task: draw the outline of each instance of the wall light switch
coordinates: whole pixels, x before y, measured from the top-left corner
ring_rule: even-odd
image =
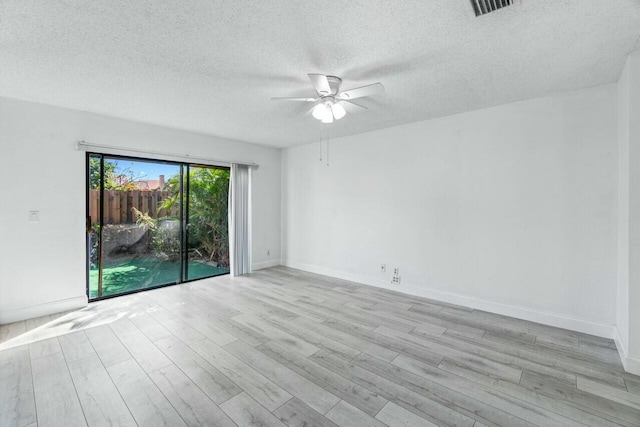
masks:
[[[39,222],[39,211],[29,211],[29,216],[28,214],[29,222]]]

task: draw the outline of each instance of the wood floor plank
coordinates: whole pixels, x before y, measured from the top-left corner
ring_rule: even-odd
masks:
[[[305,327],[301,324],[299,319],[295,319],[287,321],[269,316],[261,316],[259,317],[270,324],[315,346],[318,348],[326,347],[350,357],[354,357],[361,352],[339,342],[320,334],[316,332],[316,329],[320,327],[320,325],[309,327]],[[314,321],[309,319],[309,323]]]
[[[327,418],[340,427],[386,427],[383,422],[379,421],[344,401],[340,401],[340,403],[330,410],[326,415]]]
[[[534,344],[536,339],[536,335],[532,333],[519,330],[515,330],[493,322],[475,319],[471,318],[472,312],[458,310],[445,307],[437,314],[438,318],[469,327],[473,327],[482,329],[495,335],[503,338],[519,342]]]
[[[95,352],[85,357],[68,362],[69,370],[88,424],[90,426],[136,426],[134,419],[96,353]]]
[[[170,365],[149,373],[149,375],[152,380],[180,415],[187,425],[194,427],[199,426],[226,427],[232,427],[236,424],[192,381],[179,369],[174,365]]]
[[[497,391],[485,386],[478,385],[455,376],[443,376],[442,371],[427,364],[405,356],[401,355],[392,363],[403,370],[432,380],[446,386],[460,390],[463,393],[494,408],[500,408],[522,419],[538,425],[555,425],[578,426],[581,424],[550,411],[545,410],[539,407]]]
[[[397,357],[398,352],[370,341],[357,337],[336,329],[329,327],[323,323],[319,323],[301,318],[296,319],[297,324],[306,329],[311,330],[334,341],[339,342],[360,352],[366,352],[382,359],[390,361]]]
[[[294,397],[287,402],[275,411],[272,413],[276,416],[289,427],[337,427],[334,423],[314,410],[298,399]]]
[[[44,315],[46,316],[42,316],[34,318],[26,319],[25,322],[26,327],[27,331],[31,331],[35,329],[39,328],[45,325],[53,319],[54,318],[50,315]]]
[[[430,373],[433,377],[422,377],[399,368],[393,364],[388,363],[366,354],[362,354],[353,361],[355,365],[372,372],[409,390],[435,401],[475,420],[481,420],[490,424],[516,426],[530,426],[531,424],[501,408],[489,405],[464,393],[465,388],[473,384],[448,383],[446,372],[438,372],[435,368],[425,369],[425,373]],[[412,406],[405,406],[409,403],[398,399],[395,403],[413,412]]]
[[[250,314],[244,314],[242,315],[233,317],[232,321],[236,322],[246,327],[254,330],[262,334],[270,337],[272,341],[277,342],[287,348],[305,357],[310,355],[319,350],[319,348],[309,343],[268,324],[257,317]]]
[[[437,425],[428,421],[397,405],[392,402],[388,402],[382,410],[376,415],[376,419],[381,421],[390,427],[437,427]]]
[[[6,324],[0,325],[0,344],[5,343],[27,332],[26,323],[24,320]],[[0,345],[0,350],[2,347]]]
[[[419,325],[420,327],[420,322],[399,318],[391,314],[372,310],[367,310],[354,307],[349,307],[342,304],[335,304],[332,302],[325,302],[318,305],[334,312],[341,312],[346,318],[360,320],[375,325],[388,327],[403,332],[409,332]]]
[[[470,366],[450,361],[446,359],[437,368],[461,377],[472,380],[508,395],[556,413],[583,424],[591,426],[608,427],[612,427],[622,425],[627,425],[627,422],[618,418],[597,411],[592,408],[580,408],[571,403],[552,397],[533,389],[497,378],[488,376],[483,372],[479,372]],[[557,382],[567,387],[564,383]]]
[[[283,309],[298,316],[306,317],[312,320],[321,322],[327,319],[325,316],[318,315],[308,310],[302,309],[293,303],[291,302],[279,300],[278,298],[270,294],[268,289],[262,289],[257,286],[251,288],[251,292],[252,298],[255,298]]]
[[[433,340],[441,344],[469,354],[479,356],[483,358],[521,370],[526,369],[535,372],[556,377],[559,380],[575,386],[576,380],[576,374],[564,371],[551,359],[544,355],[540,355],[525,351],[517,344],[511,343],[507,345],[503,343],[495,345],[493,342],[484,340],[480,337],[468,335],[450,334],[449,330],[444,334],[436,338],[430,335],[426,335],[418,333],[414,330],[411,334],[421,336],[422,338]]]
[[[271,342],[261,345],[258,349],[280,363],[284,365],[328,391],[336,396],[358,408],[370,415],[373,416],[386,404],[387,400],[361,386],[356,384],[308,359],[288,350],[276,343]]]
[[[95,351],[84,331],[78,331],[73,333],[62,335],[58,337],[60,345],[67,363],[73,362],[88,356],[95,354]]]
[[[111,329],[133,357],[147,373],[157,369],[171,364],[170,360],[139,330],[127,319],[121,319],[109,325]]]
[[[192,344],[192,348],[202,357],[218,369],[227,377],[241,388],[254,399],[268,410],[273,411],[290,399],[292,395],[242,361],[214,343],[208,340],[205,340]]]
[[[245,393],[242,393],[225,402],[220,407],[238,426],[255,427],[286,427],[286,425],[275,416],[258,404],[258,403]]]
[[[225,346],[225,349],[279,386],[321,414],[325,413],[339,402],[339,398],[285,366],[277,362],[260,351],[241,341],[236,341]]]
[[[255,330],[244,326],[244,325],[232,321],[231,318],[215,312],[204,312],[197,310],[195,311],[208,322],[237,339],[240,339],[255,347],[269,341],[269,338]],[[239,314],[235,313],[231,317],[237,316]]]
[[[522,371],[501,363],[497,363],[491,360],[473,355],[441,344],[436,341],[425,339],[425,336],[420,336],[402,333],[383,326],[375,329],[373,332],[423,347],[435,353],[444,355],[448,358],[469,365],[473,366],[489,375],[505,379],[513,382],[518,383],[522,374]]]
[[[640,411],[640,396],[594,381],[578,376],[577,381],[577,388],[580,390],[585,391],[591,394],[605,398],[634,408]]]
[[[360,318],[356,316],[348,316],[333,309],[322,306],[317,302],[309,302],[302,300],[298,300],[298,304],[299,304],[309,310],[320,314],[324,316],[328,319],[335,319],[346,323],[355,325],[361,328],[371,330],[375,329],[379,324],[369,321],[364,318]]]
[[[247,293],[238,292],[237,288],[243,286],[240,284],[235,284],[231,286],[220,286],[208,289],[209,292],[214,295],[216,299],[220,299],[225,305],[244,313],[248,311],[254,313],[260,313],[267,314],[285,319],[297,318],[296,314],[262,301],[250,298]]]
[[[148,313],[142,313],[134,316],[130,316],[129,319],[149,340],[153,342],[172,336],[173,334]]]
[[[439,318],[438,315],[431,310],[424,311],[422,309],[416,309],[414,308],[407,313],[415,313],[414,315],[419,314],[421,321],[429,325],[443,327],[447,328],[447,331],[461,335],[475,337],[473,336],[481,337],[486,331],[478,327],[460,324],[444,319]],[[421,329],[418,326],[416,330]]]
[[[625,378],[625,382],[627,387],[628,392],[633,393],[637,395],[640,395],[640,377],[635,377],[637,378]]]
[[[341,375],[389,400],[410,410],[433,423],[448,426],[472,426],[475,420],[450,405],[446,404],[445,400],[433,393],[419,393],[406,387],[404,383],[397,382],[362,367],[335,354],[331,354],[327,351],[322,351],[314,355],[312,359],[326,368]]]
[[[77,394],[62,352],[55,352],[32,360],[33,377],[37,415],[37,422],[40,427],[55,426],[83,426],[87,425]]]
[[[188,345],[195,342],[200,341],[206,338],[205,336],[178,318],[171,314],[165,309],[161,309],[150,312],[150,315],[172,334]]]
[[[567,404],[577,408],[585,412],[594,414],[620,424],[630,423],[634,426],[640,418],[640,413],[632,407],[625,405],[606,399],[600,399],[595,395],[583,391],[574,386],[570,386],[556,380],[555,378],[527,371],[525,370],[520,384],[536,392],[553,398],[560,399]]]
[[[542,347],[552,348],[571,353],[579,357],[599,363],[607,364],[616,369],[623,370],[620,358],[617,352],[609,349],[587,345],[581,345],[579,337],[560,338],[556,336],[552,336],[538,335],[535,344]]]
[[[0,352],[0,426],[25,426],[36,422],[36,412],[31,367],[29,349],[27,345],[11,348]]]
[[[107,370],[138,425],[143,426],[187,426],[169,402],[134,359],[131,359],[108,367]]]
[[[107,367],[120,362],[131,359],[131,355],[121,342],[107,325],[100,325],[102,326],[93,327],[85,330],[85,333],[104,366]]]
[[[441,362],[444,356],[443,354],[439,354],[424,347],[399,338],[380,334],[364,328],[337,320],[331,319],[323,322],[323,324],[357,338],[374,343],[378,345],[392,350],[398,353],[409,355],[428,362],[436,366]]]
[[[238,338],[216,326],[215,321],[209,319],[196,312],[186,311],[182,311],[176,315],[176,317],[210,340],[217,344],[222,346],[237,340]]]
[[[219,404],[242,392],[243,390],[201,356],[192,349],[175,337],[162,339],[156,343],[160,349],[164,352],[175,365],[179,368],[197,385],[202,389],[213,402]]]
[[[42,357],[51,355],[62,351],[60,346],[58,337],[53,337],[34,342],[29,344],[29,349],[32,360]]]

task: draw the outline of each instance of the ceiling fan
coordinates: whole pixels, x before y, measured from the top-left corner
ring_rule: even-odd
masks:
[[[335,76],[329,76],[321,74],[307,74],[316,91],[317,97],[312,98],[296,97],[273,97],[272,100],[277,101],[287,101],[312,102],[317,104],[311,109],[313,117],[325,123],[333,123],[334,119],[339,120],[346,115],[346,111],[345,107],[349,108],[354,107],[353,111],[368,108],[353,101],[355,99],[384,93],[384,86],[380,83],[376,83],[344,91],[340,91],[340,87],[342,83],[342,79]]]

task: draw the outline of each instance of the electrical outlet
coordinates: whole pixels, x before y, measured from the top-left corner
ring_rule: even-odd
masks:
[[[381,264],[380,271],[381,273],[385,273],[386,271],[386,264]]]
[[[39,222],[39,211],[29,211],[29,222]]]
[[[270,256],[270,249],[267,249],[266,254],[268,256]]]
[[[396,275],[397,276],[393,276],[391,283],[394,284],[400,284],[401,282],[401,277]]]
[[[399,267],[395,267],[393,270],[393,274],[394,276],[398,276],[399,274]]]

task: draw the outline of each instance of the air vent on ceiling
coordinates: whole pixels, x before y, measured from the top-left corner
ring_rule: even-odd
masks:
[[[471,0],[476,16],[480,16],[489,13],[493,12],[504,7],[513,5],[514,0]]]

